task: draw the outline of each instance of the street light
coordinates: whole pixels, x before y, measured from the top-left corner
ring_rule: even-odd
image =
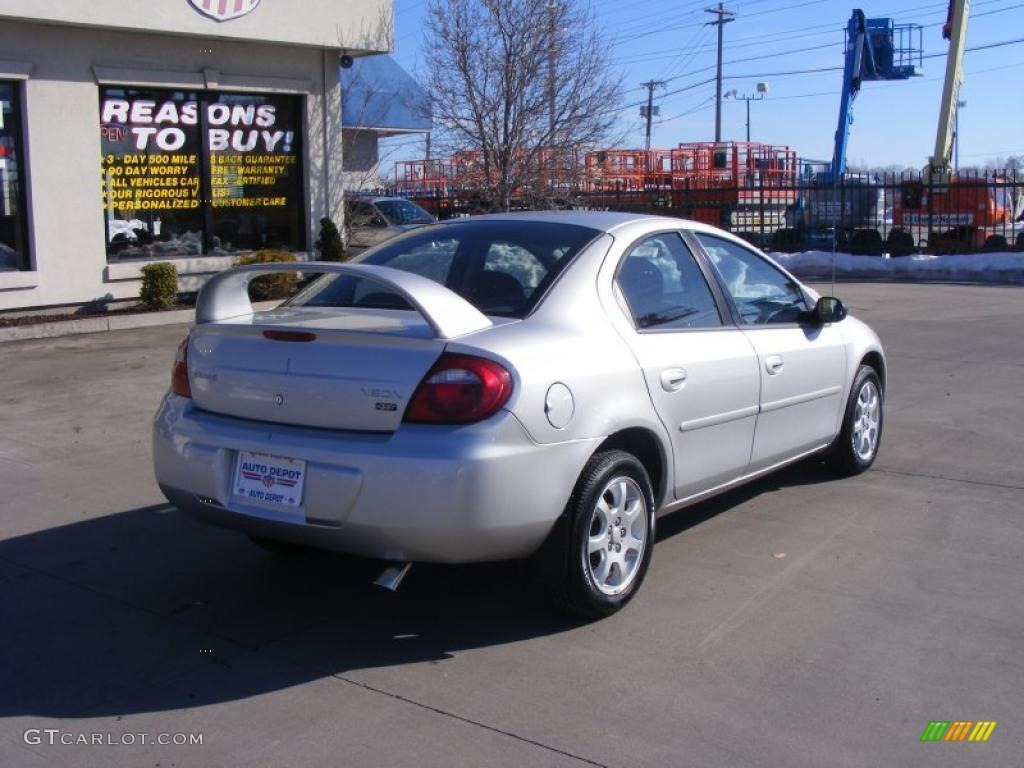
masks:
[[[746,95],[740,96],[735,88],[724,94],[725,98],[732,98],[735,100],[742,100],[746,102],[746,141],[750,143],[750,102],[754,100],[762,100],[769,91],[767,82],[757,82],[755,91],[757,95],[753,96]]]

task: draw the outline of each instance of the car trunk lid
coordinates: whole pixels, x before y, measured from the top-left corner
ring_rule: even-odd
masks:
[[[414,312],[396,311],[375,312],[320,309],[271,313],[255,316],[250,323],[220,323],[198,326],[192,334],[189,352],[189,370],[193,400],[204,410],[244,418],[315,427],[369,431],[395,431],[413,391],[442,352],[445,342],[436,338]]]
[[[255,420],[323,428],[381,432],[397,430],[412,393],[444,349],[448,339],[490,327],[491,322],[460,297],[429,279],[383,267],[313,263],[303,268],[312,271],[337,272],[372,279],[403,296],[415,310],[290,306],[255,314],[248,300],[247,285],[252,276],[282,269],[278,267],[237,268],[213,277],[204,288],[197,303],[197,325],[189,336],[188,365],[192,397],[198,407],[216,413]]]

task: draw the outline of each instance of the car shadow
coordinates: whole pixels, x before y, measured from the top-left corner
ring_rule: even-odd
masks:
[[[658,520],[656,541],[660,541],[680,534],[720,514],[766,493],[784,488],[835,482],[838,477],[825,467],[821,458],[814,457],[796,463],[756,480],[664,517]]]
[[[381,563],[316,552],[284,557],[263,551],[239,534],[197,524],[166,505],[155,505],[35,532],[0,542],[0,717],[29,716],[76,718],[168,711],[244,699],[335,675],[358,674],[359,670],[417,663],[441,663],[463,650],[506,644],[574,630],[580,623],[554,613],[516,562],[464,566],[415,565],[399,591],[393,594],[372,585]],[[826,473],[805,464],[797,466],[659,521],[659,540],[670,538],[764,492],[780,487],[828,481]]]

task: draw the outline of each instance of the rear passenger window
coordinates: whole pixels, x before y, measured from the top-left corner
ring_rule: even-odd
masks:
[[[717,327],[723,324],[710,289],[694,258],[677,233],[663,233],[646,239],[633,246],[620,265],[617,282],[638,329],[679,329]]]

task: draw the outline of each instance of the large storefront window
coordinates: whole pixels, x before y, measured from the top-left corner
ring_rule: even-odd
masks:
[[[184,257],[200,255],[227,255],[238,251],[268,248],[305,249],[300,101],[297,97],[110,87],[101,89],[101,180],[107,232],[107,259]]]
[[[27,225],[24,203],[24,172],[22,145],[22,129],[18,86],[14,83],[0,81],[0,271],[28,269]]]

